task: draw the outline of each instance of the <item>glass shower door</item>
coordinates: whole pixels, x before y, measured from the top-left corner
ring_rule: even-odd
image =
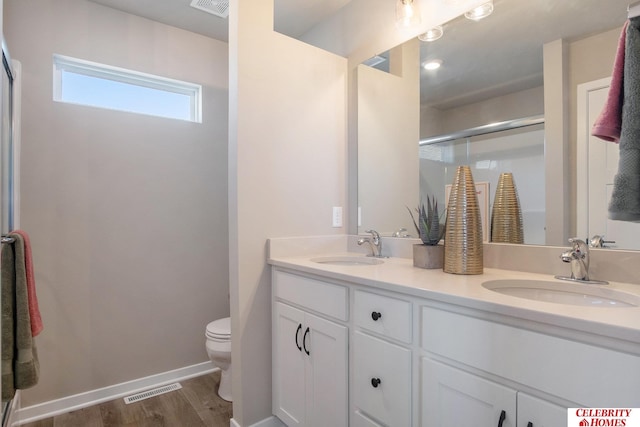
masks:
[[[0,170],[0,230],[4,236],[13,228],[13,201],[14,197],[13,190],[13,84],[14,77],[11,69],[9,56],[3,44],[2,53],[2,83],[0,87],[1,109]]]

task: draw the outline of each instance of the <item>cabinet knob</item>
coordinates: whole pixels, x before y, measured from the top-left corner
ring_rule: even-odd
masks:
[[[502,427],[503,425],[503,423],[506,417],[506,412],[503,410],[502,410],[499,418],[498,427]]]
[[[532,422],[528,422],[527,425],[527,427],[534,427]]]
[[[372,378],[371,381],[371,385],[375,388],[377,388],[381,383],[381,382],[380,378]]]
[[[382,317],[382,314],[379,312],[375,312],[375,311],[371,313],[371,316],[374,321],[376,321]]]

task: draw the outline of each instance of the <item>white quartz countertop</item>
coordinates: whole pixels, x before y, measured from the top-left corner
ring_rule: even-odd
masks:
[[[373,288],[390,291],[489,312],[596,335],[601,335],[603,339],[625,340],[630,346],[622,346],[640,351],[640,307],[600,307],[582,306],[536,301],[503,294],[484,288],[481,283],[491,280],[512,279],[555,281],[560,289],[569,282],[556,279],[549,275],[485,268],[482,275],[458,275],[445,273],[441,270],[428,270],[414,267],[410,258],[385,258],[383,263],[378,265],[336,265],[317,263],[310,259],[320,256],[364,256],[363,254],[351,252],[318,253],[292,256],[280,253],[272,253],[268,261],[271,265],[340,281],[344,281]],[[600,286],[640,296],[640,285],[612,282],[608,285],[584,285],[588,286]]]

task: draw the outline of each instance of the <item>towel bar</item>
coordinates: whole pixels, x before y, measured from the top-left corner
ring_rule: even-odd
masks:
[[[11,243],[15,242],[15,240],[14,238],[3,235],[2,235],[0,239],[0,243]]]

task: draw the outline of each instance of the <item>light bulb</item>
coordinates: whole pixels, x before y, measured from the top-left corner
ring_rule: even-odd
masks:
[[[399,28],[408,28],[413,27],[421,23],[421,16],[417,0],[397,0],[396,7],[396,26]]]
[[[471,20],[477,21],[484,18],[488,16],[492,13],[494,9],[493,3],[494,2],[490,1],[483,4],[465,13],[465,17]]]
[[[427,42],[429,42],[437,40],[442,37],[443,33],[443,27],[441,26],[437,26],[435,27],[430,29],[426,32],[418,36],[419,40]]]
[[[442,61],[440,60],[433,60],[423,64],[423,68],[426,70],[431,71],[438,69],[442,65]]]

